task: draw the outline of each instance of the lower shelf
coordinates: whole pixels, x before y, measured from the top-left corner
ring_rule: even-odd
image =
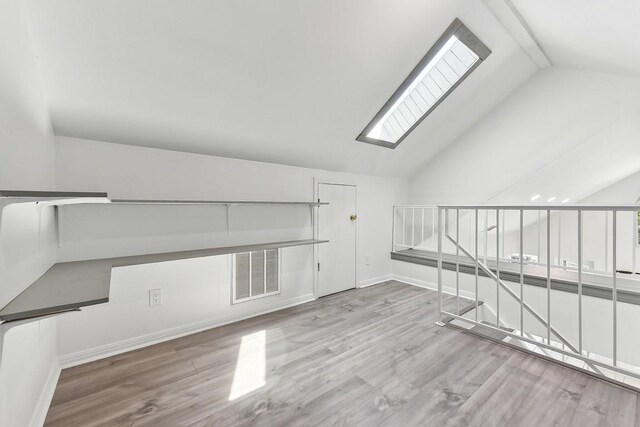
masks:
[[[79,309],[83,307],[108,302],[112,267],[119,267],[229,254],[288,247],[327,243],[327,240],[308,239],[301,240],[263,243],[239,246],[206,248],[193,250],[110,258],[54,264],[51,268],[0,311],[0,321],[13,321],[40,317]]]

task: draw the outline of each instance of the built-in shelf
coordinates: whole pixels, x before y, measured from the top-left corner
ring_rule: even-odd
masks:
[[[9,205],[13,204],[34,202],[39,205],[53,206],[70,204],[93,203],[110,203],[107,193],[99,192],[70,192],[48,191],[28,191],[0,190],[0,211]]]
[[[281,248],[299,246],[327,243],[329,240],[308,239],[300,240],[261,243],[237,246],[205,248],[192,250],[129,256],[105,259],[114,267],[119,267],[162,262],[204,257],[229,254]]]
[[[110,199],[107,193],[101,192],[73,192],[51,191],[31,191],[9,190],[0,190],[0,199],[15,199],[14,203],[35,202],[45,202],[67,204],[76,201],[76,203],[110,203],[114,204],[153,205],[192,205],[196,204],[211,205],[284,205],[317,206],[328,205],[328,202],[323,202],[303,201],[299,202],[285,201],[258,201],[236,200],[186,200],[142,199]]]
[[[44,274],[0,311],[0,321],[13,321],[40,317],[79,309],[83,307],[108,302],[110,285],[111,268],[162,262],[227,254],[326,243],[327,240],[308,239],[302,240],[261,243],[237,246],[204,248],[192,250],[130,256],[60,263],[55,264]]]
[[[27,201],[42,201],[61,200],[72,199],[95,198],[108,198],[107,193],[101,192],[73,192],[51,191],[32,191],[10,190],[0,190],[0,198],[27,199]]]
[[[328,242],[324,240],[301,240],[263,243],[239,246],[203,248],[192,250],[68,262],[55,264],[0,311],[0,320],[5,322],[37,318],[67,311],[78,310],[82,307],[108,302],[111,273],[112,268],[126,266],[253,251],[323,243]],[[35,202],[37,206],[58,206],[70,204],[170,205],[225,205],[229,211],[232,206],[250,205],[301,206],[316,207],[329,204],[324,202],[255,201],[241,200],[237,201],[221,200],[155,200],[133,199],[110,199],[107,193],[99,192],[26,191],[0,190],[0,223],[2,219],[2,210],[11,204]],[[61,244],[61,232],[59,224],[61,211],[56,210],[56,227],[59,247]],[[230,233],[229,222],[230,215],[227,215],[227,232]],[[313,208],[311,212],[313,222]]]

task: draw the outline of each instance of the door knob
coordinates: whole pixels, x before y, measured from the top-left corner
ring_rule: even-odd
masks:
[[[350,218],[351,221],[353,221],[357,220],[357,215],[351,215]]]

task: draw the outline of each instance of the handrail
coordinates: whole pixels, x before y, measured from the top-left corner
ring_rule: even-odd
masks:
[[[443,209],[449,209],[472,210],[476,209],[483,210],[507,210],[518,211],[522,210],[545,211],[557,211],[559,210],[574,211],[636,211],[640,210],[640,206],[636,205],[572,205],[565,204],[561,205],[438,205],[438,208]]]

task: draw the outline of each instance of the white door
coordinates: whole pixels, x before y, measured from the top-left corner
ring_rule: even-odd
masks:
[[[328,202],[329,205],[320,207],[318,219],[318,233],[319,239],[326,239],[330,242],[318,245],[319,249],[318,284],[319,296],[324,296],[356,287],[356,187],[351,185],[326,184],[320,183],[318,187],[318,196],[321,202]]]

